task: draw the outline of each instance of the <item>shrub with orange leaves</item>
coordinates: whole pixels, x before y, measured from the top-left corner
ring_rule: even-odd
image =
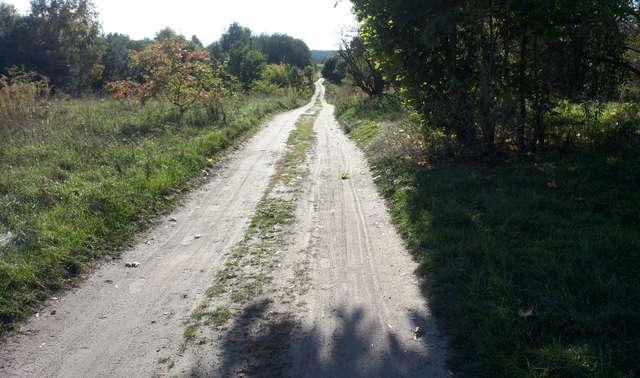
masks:
[[[129,80],[109,83],[108,87],[116,98],[134,98],[143,104],[151,98],[159,98],[173,104],[179,111],[181,121],[185,112],[198,103],[207,106],[219,106],[227,92],[225,88],[219,71],[207,52],[197,48],[182,37],[176,37],[154,43],[139,52],[132,52],[131,57],[132,65],[135,70],[141,73],[142,80],[138,82]]]

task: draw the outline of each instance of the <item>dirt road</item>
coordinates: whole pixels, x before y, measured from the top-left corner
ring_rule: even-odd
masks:
[[[390,222],[384,203],[376,191],[363,155],[339,128],[333,115],[333,107],[324,101],[324,87],[319,82],[313,102],[302,108],[277,116],[231,157],[219,174],[189,196],[182,206],[163,220],[131,250],[124,253],[122,261],[106,264],[90,276],[79,288],[52,302],[36,317],[23,324],[21,333],[10,336],[0,350],[0,376],[67,377],[106,376],[131,377],[160,375],[179,376],[364,376],[398,376],[449,377],[443,363],[445,344],[436,329],[413,273],[415,266]],[[313,129],[317,140],[307,157],[307,173],[299,187],[289,191],[295,205],[295,222],[281,231],[283,241],[264,268],[272,278],[259,296],[232,308],[238,308],[226,326],[202,330],[199,343],[184,344],[185,324],[201,303],[216,274],[222,269],[236,245],[243,239],[260,199],[272,189],[269,184],[298,118],[310,109],[318,96],[321,106]],[[125,268],[124,261],[139,261],[139,268]]]
[[[299,345],[292,349],[294,356],[293,375],[316,377],[442,377],[449,376],[443,365],[444,342],[438,333],[413,273],[416,267],[402,243],[391,223],[384,203],[378,194],[364,156],[351,140],[347,138],[335,120],[333,106],[327,104],[322,97],[323,109],[316,122],[317,146],[311,161],[310,175],[301,202],[314,204],[303,209],[313,221],[308,226],[312,236],[306,249],[311,255],[310,273],[311,289],[306,296],[308,305],[301,321],[305,332],[298,339]],[[349,176],[343,180],[343,172]]]

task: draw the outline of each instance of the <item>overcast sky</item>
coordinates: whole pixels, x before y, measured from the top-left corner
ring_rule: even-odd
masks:
[[[189,37],[195,34],[206,44],[218,39],[226,27],[235,21],[257,33],[285,33],[304,40],[312,49],[335,49],[341,28],[354,28],[356,23],[351,11],[350,1],[340,1],[335,9],[336,0],[112,0],[94,0],[99,12],[104,31],[124,33],[135,39],[151,37],[158,31],[167,26]],[[28,12],[30,0],[0,0],[14,5],[23,13]]]

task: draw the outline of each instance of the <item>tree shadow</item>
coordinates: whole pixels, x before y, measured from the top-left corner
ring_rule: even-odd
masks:
[[[305,327],[293,314],[273,312],[269,301],[265,300],[248,306],[224,335],[221,347],[222,357],[219,366],[206,366],[192,369],[190,376],[197,377],[380,377],[438,377],[445,376],[440,364],[434,360],[442,357],[437,355],[430,356],[425,337],[418,341],[419,350],[410,350],[394,335],[389,333],[382,339],[376,337],[375,322],[366,319],[365,312],[362,308],[348,309],[341,307],[332,312],[338,322],[332,335],[323,334],[317,327]],[[434,321],[413,311],[409,315],[413,325],[429,335],[436,326]],[[371,348],[382,343],[384,348]]]
[[[635,376],[640,370],[638,351],[640,329],[638,275],[640,243],[637,188],[640,183],[640,160],[636,152],[584,149],[573,153],[548,152],[530,156],[513,156],[503,161],[489,162],[454,161],[435,164],[427,168],[405,161],[392,160],[377,162],[384,173],[378,183],[389,202],[395,222],[420,266],[417,275],[423,279],[423,288],[434,313],[440,320],[455,353],[449,362],[457,371],[475,376],[525,376],[543,371],[550,376],[574,377],[591,376]]]

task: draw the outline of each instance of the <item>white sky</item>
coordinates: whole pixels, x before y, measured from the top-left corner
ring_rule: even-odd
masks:
[[[167,26],[188,37],[194,34],[206,45],[218,39],[228,25],[235,21],[249,28],[255,33],[285,33],[304,40],[311,49],[328,50],[335,49],[341,29],[352,28],[356,25],[349,1],[340,1],[335,9],[336,0],[163,0],[93,0],[100,13],[99,17],[105,33],[116,32],[127,34],[133,39],[151,38],[158,31]],[[15,6],[23,13],[28,12],[30,0],[0,0]]]

